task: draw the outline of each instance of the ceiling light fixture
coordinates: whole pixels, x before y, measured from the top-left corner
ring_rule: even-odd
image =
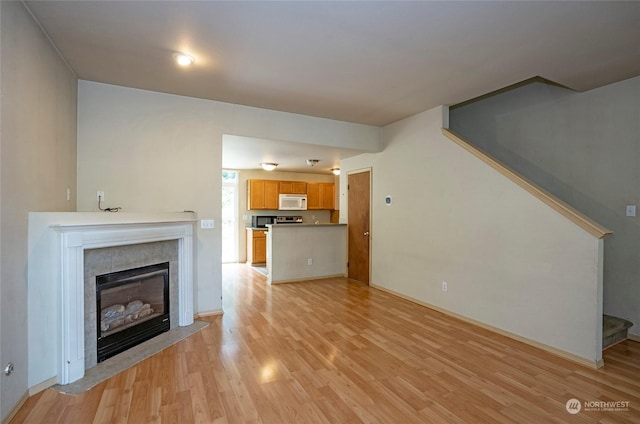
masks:
[[[185,67],[190,65],[194,63],[195,62],[195,58],[194,57],[187,54],[181,53],[177,53],[173,55],[175,59],[178,64],[179,65]]]
[[[332,168],[331,170],[334,175],[340,175],[340,168]]]
[[[261,168],[266,171],[272,171],[279,165],[276,163],[260,163]]]
[[[320,161],[317,159],[307,159],[306,162],[307,165],[313,167]]]

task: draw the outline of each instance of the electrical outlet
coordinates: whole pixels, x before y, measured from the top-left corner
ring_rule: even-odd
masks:
[[[448,288],[448,283],[446,282],[442,282],[442,290],[443,292],[447,292]]]
[[[105,198],[104,191],[97,191],[96,201],[105,201]]]
[[[71,200],[71,190],[72,189],[68,188],[66,190],[66,200],[69,201]]]
[[[307,260],[308,265],[313,265],[313,260],[312,258],[308,258],[308,262]]]

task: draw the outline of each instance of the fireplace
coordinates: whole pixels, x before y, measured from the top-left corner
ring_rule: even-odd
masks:
[[[72,383],[83,377],[86,370],[97,365],[97,319],[96,276],[162,263],[169,262],[170,326],[190,326],[194,321],[193,267],[194,241],[193,234],[196,221],[192,213],[143,214],[65,213],[34,213],[29,213],[29,239],[30,257],[28,270],[29,282],[29,379],[31,385],[55,379],[61,385]]]
[[[100,362],[125,350],[149,339],[170,329],[169,274],[169,262],[157,264],[96,276],[97,334],[97,361]]]

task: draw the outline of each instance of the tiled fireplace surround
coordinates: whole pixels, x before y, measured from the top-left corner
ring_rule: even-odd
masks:
[[[178,268],[178,240],[173,240],[164,241],[84,250],[84,315],[85,319],[84,334],[85,358],[85,370],[91,368],[97,364],[97,319],[96,296],[96,276],[160,263],[169,262],[169,268],[170,328],[174,328],[178,321],[178,281],[179,277]]]

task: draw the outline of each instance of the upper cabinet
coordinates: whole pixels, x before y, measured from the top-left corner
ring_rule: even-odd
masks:
[[[307,194],[307,182],[289,181],[279,181],[279,194]]]
[[[335,209],[335,183],[286,181],[252,179],[247,181],[247,210],[278,210],[279,204],[279,194],[307,194],[307,209],[322,209],[331,210]]]
[[[269,210],[277,210],[279,203],[279,181],[269,180],[248,180],[247,189],[247,209],[250,210],[264,209]]]
[[[331,210],[335,209],[335,183],[310,183],[307,184],[307,209],[324,209]]]

